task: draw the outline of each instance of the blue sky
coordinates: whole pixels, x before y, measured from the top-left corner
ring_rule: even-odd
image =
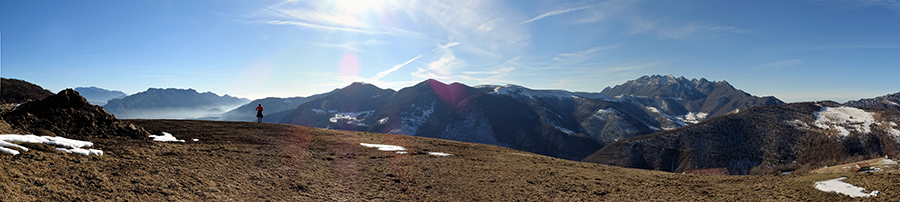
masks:
[[[773,95],[785,101],[835,100],[839,102],[900,92],[900,1],[896,0],[678,1],[411,1],[398,0],[368,1],[0,1],[0,76],[31,81],[54,92],[69,87],[92,86],[134,93],[150,88],[188,88],[250,98],[304,96],[325,92],[360,81],[395,90],[432,78],[448,83],[459,82],[473,86],[483,84],[516,84],[535,89],[557,89],[598,92],[605,88],[645,75],[658,74],[724,80],[753,95]]]

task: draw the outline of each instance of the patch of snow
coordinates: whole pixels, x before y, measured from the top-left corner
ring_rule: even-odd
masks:
[[[400,154],[408,154],[408,152],[404,151],[398,151],[395,153]]]
[[[27,148],[14,143],[36,143],[43,144],[66,147],[70,149],[62,148],[56,148],[56,150],[63,151],[70,153],[77,153],[87,155],[101,155],[104,153],[100,150],[92,149],[84,149],[81,147],[91,147],[93,143],[85,141],[75,140],[62,137],[28,135],[27,135],[5,134],[0,136],[0,152],[16,155],[21,152],[6,147],[12,147],[20,149],[24,151],[28,151]]]
[[[793,126],[798,129],[808,129],[810,128],[809,125],[802,121],[798,119],[794,119],[796,120],[787,121],[787,123]]]
[[[369,98],[372,99],[377,98],[381,96],[382,95],[377,94],[375,95],[374,95],[371,97]]]
[[[662,112],[658,109],[654,107],[646,106],[645,109],[653,113],[660,115],[664,118],[668,120],[668,122],[665,122],[665,120],[660,120],[658,117],[657,119],[660,123],[661,127],[665,130],[674,130],[680,127],[686,126],[687,124],[681,119]],[[662,125],[665,123],[669,123],[671,124]],[[660,131],[657,129],[653,129],[658,131]]]
[[[367,147],[376,148],[381,151],[402,151],[406,150],[404,147],[392,145],[376,144],[360,143],[360,145]]]
[[[311,109],[311,111],[316,112],[318,114],[333,113],[337,113],[337,110],[331,110],[315,109]]]
[[[388,133],[411,135],[415,135],[418,128],[424,124],[429,119],[431,114],[435,111],[435,102],[432,102],[428,108],[418,108],[411,112],[405,113],[405,115],[401,115],[400,122],[402,127],[393,129]]]
[[[57,148],[54,150],[59,151],[60,151],[68,153],[75,153],[85,155],[103,155],[103,151],[94,149],[73,148],[68,149],[64,148]]]
[[[695,124],[707,119],[707,118],[709,114],[708,113],[700,112],[696,113],[690,112],[689,113],[681,116],[678,116],[679,120],[680,120],[685,123]]]
[[[387,123],[388,119],[389,121],[388,117],[384,117],[386,118],[383,118],[379,120],[378,119],[378,124],[383,124]]]
[[[892,127],[888,127],[890,128],[886,129],[886,132],[891,135],[895,137],[896,138],[900,138],[900,130],[897,129]]]
[[[873,114],[857,108],[843,106],[839,107],[822,107],[822,110],[814,113],[817,118],[813,125],[823,129],[831,129],[838,130],[841,136],[846,136],[850,134],[851,130],[866,134],[871,132],[870,125],[876,123]]]
[[[196,142],[200,140],[198,139],[192,139],[192,141]]]
[[[368,116],[375,112],[375,110],[369,110],[371,111],[353,112],[345,112],[335,113],[333,117],[329,119],[330,122],[335,123],[342,120],[346,120],[348,124],[352,124],[365,127],[369,125],[363,123],[359,120],[356,118],[362,115]]]
[[[153,141],[166,142],[186,142],[183,140],[179,140],[176,138],[171,134],[166,132],[162,132],[163,135],[150,135],[149,137],[153,138]]]
[[[857,187],[851,184],[841,181],[847,178],[845,176],[840,178],[823,181],[815,182],[815,188],[822,191],[829,192],[835,192],[843,194],[848,195],[854,198],[859,197],[865,197],[876,196],[881,192],[877,191],[873,191],[869,193],[865,193],[866,189],[865,188]]]
[[[505,86],[498,86],[493,89],[493,91],[488,94],[516,95],[520,95],[528,97],[544,97],[567,98],[577,98],[579,97],[567,91],[557,90],[536,90],[530,89],[520,86],[510,84]]]
[[[890,159],[883,159],[878,163],[883,164],[897,164],[899,163],[895,161]]]
[[[452,154],[445,153],[441,152],[426,152],[430,155],[439,156],[452,156]]]
[[[551,125],[562,132],[566,133],[567,134],[572,135],[577,134],[574,131],[567,129],[551,123]]]
[[[789,172],[783,172],[780,174],[785,175],[789,174],[792,172],[787,171]]]
[[[861,172],[880,172],[884,170],[881,168],[874,168],[872,169],[871,169],[863,171]]]
[[[520,153],[511,153],[509,154],[516,155],[529,157],[533,157],[533,155]]]
[[[657,113],[661,113],[657,108],[648,106],[647,105],[646,109],[652,112]]]
[[[900,105],[900,104],[897,103],[892,101],[886,100],[883,101],[886,103],[892,105]]]
[[[592,115],[592,119],[596,119],[600,121],[606,121],[610,116],[614,116],[617,115],[617,111],[613,108],[608,108],[606,109],[601,109],[597,111]]]

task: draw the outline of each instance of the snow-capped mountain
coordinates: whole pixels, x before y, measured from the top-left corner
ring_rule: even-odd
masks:
[[[248,102],[248,99],[229,96],[230,95],[219,96],[211,92],[200,93],[193,89],[180,89],[170,88],[166,89],[156,88],[149,88],[148,90],[121,98],[109,100],[103,107],[104,109],[118,118],[129,119],[137,118],[150,119],[188,119],[215,114],[221,114],[225,110],[240,106]]]
[[[896,93],[868,99],[862,99],[855,101],[849,101],[843,104],[849,106],[863,108],[889,109],[900,110],[900,92]]]
[[[78,92],[80,95],[86,99],[92,104],[101,106],[106,104],[109,100],[113,99],[120,98],[127,96],[128,95],[121,91],[109,90],[92,86],[90,87],[77,87],[73,89]]]
[[[712,110],[702,111],[703,107],[690,107],[693,111],[679,101],[687,100],[694,101],[707,99],[709,94],[719,95],[724,93],[705,93],[693,87],[685,88],[695,92],[668,96],[653,96],[629,95],[614,97],[602,93],[571,92],[560,90],[536,90],[514,85],[497,86],[491,85],[471,87],[458,83],[446,84],[431,79],[398,91],[384,90],[368,84],[355,83],[328,96],[302,104],[283,118],[281,122],[309,126],[412,135],[498,145],[561,158],[579,160],[608,144],[621,139],[674,129],[712,117],[708,114],[720,110],[733,111],[754,105],[782,103],[773,98],[776,102],[743,102],[729,105],[728,101]],[[736,99],[723,95],[721,100]],[[369,89],[351,91],[344,89]],[[720,81],[728,88],[734,88]],[[747,99],[756,98],[748,95]]]
[[[840,162],[847,159],[863,157],[869,158],[900,152],[900,113],[894,110],[860,109],[827,101],[823,102],[794,103],[782,105],[757,107],[716,118],[697,124],[670,131],[620,140],[608,145],[585,159],[583,161],[626,167],[659,170],[673,172],[680,172],[691,169],[726,167],[731,174],[747,174],[754,167],[764,172],[787,166],[814,168],[826,165],[830,162]]]

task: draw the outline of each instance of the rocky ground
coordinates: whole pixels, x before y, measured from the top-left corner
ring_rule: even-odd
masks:
[[[153,131],[166,131],[187,142],[155,142],[144,139],[89,137],[83,139],[96,143],[92,148],[104,150],[104,156],[87,156],[57,152],[37,145],[29,145],[36,148],[18,155],[0,154],[0,201],[305,201],[851,201],[890,201],[900,197],[900,174],[887,172],[828,174],[803,174],[752,176],[700,176],[625,168],[556,159],[501,147],[409,136],[330,130],[279,124],[169,120],[130,120],[125,122]],[[813,182],[847,176],[846,182],[883,193],[875,198],[852,198],[839,194],[822,192],[813,188]],[[388,144],[406,147],[408,154],[401,154],[364,147],[358,143]],[[433,156],[426,152],[445,152],[453,156]]]

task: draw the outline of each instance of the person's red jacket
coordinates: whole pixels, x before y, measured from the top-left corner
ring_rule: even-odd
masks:
[[[262,111],[265,109],[261,106],[258,106],[256,109],[256,111]]]

